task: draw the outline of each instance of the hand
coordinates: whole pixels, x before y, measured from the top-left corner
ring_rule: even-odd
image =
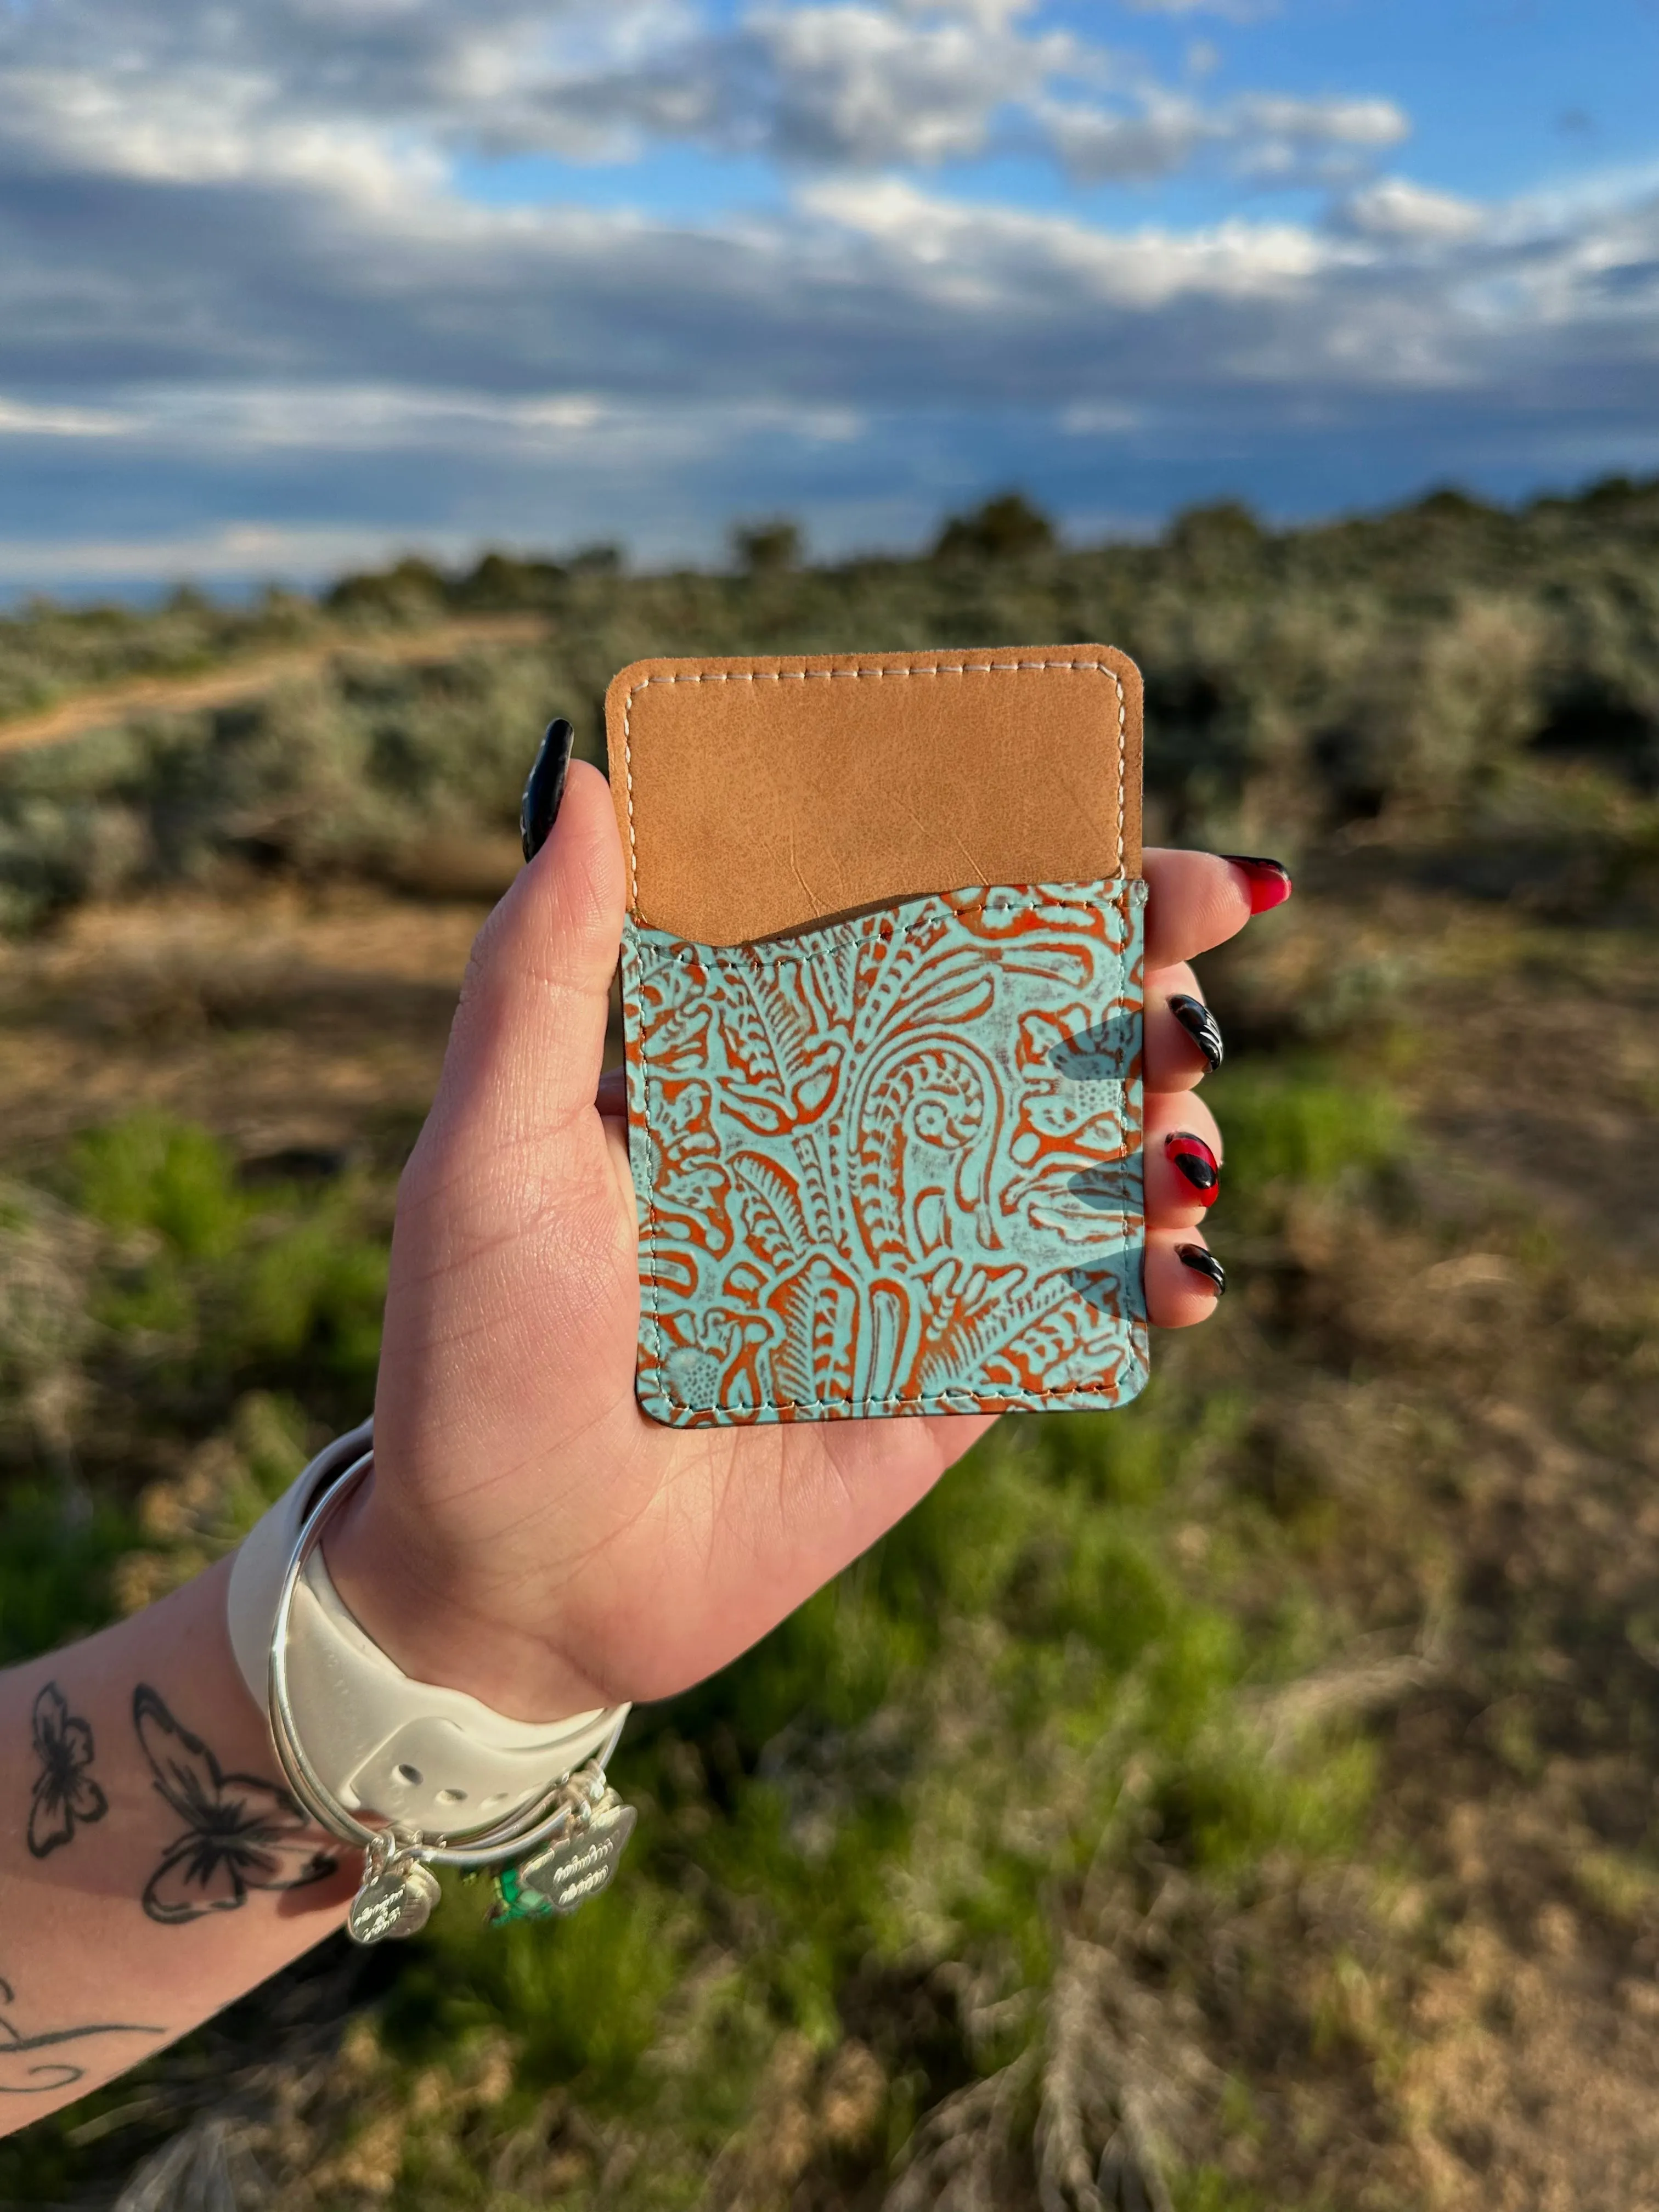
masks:
[[[746,1648],[902,1516],[990,1425],[990,1417],[951,1416],[678,1430],[647,1421],[633,1393],[638,1304],[635,1202],[618,1094],[598,1084],[623,911],[623,872],[609,793],[594,769],[576,765],[553,835],[488,921],[475,946],[434,1105],[400,1185],[376,1408],[376,1474],[326,1540],[330,1569],[346,1603],[408,1674],[469,1691],[501,1711],[533,1720],[681,1690]],[[1146,995],[1146,1298],[1155,1324],[1182,1328],[1206,1316],[1217,1291],[1176,1254],[1200,1242],[1203,1200],[1164,1149],[1165,1134],[1183,1131],[1222,1152],[1215,1121],[1192,1092],[1207,1062],[1167,1002],[1196,987],[1183,962],[1239,931],[1252,910],[1246,872],[1210,854],[1150,852]]]

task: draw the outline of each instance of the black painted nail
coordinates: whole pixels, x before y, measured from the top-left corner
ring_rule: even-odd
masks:
[[[1209,1207],[1218,1195],[1219,1163],[1207,1142],[1190,1133],[1181,1132],[1170,1133],[1164,1140],[1166,1154],[1176,1170],[1191,1186],[1201,1204]]]
[[[1194,1243],[1185,1243],[1176,1247],[1176,1255],[1183,1266],[1205,1278],[1212,1286],[1218,1298],[1224,1293],[1226,1286],[1225,1271],[1219,1261],[1204,1246]]]
[[[562,798],[574,735],[573,725],[564,718],[556,718],[547,726],[521,799],[520,824],[526,861],[532,860],[544,843],[556,822]]]
[[[1168,1001],[1170,1010],[1201,1050],[1212,1073],[1223,1065],[1224,1049],[1220,1030],[1208,1007],[1194,996],[1182,994],[1171,996]]]
[[[1219,856],[1244,872],[1249,885],[1252,915],[1269,910],[1291,897],[1293,887],[1289,872],[1282,862],[1268,857],[1226,854]]]

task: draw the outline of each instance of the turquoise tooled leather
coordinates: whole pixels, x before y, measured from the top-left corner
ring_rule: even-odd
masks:
[[[622,949],[630,1143],[641,1231],[640,1401],[655,1419],[685,1425],[916,1413],[1115,1406],[1135,1395],[1148,1371],[1144,1297],[1141,1058],[1144,882],[1121,879],[1084,884],[970,889],[916,899],[761,944],[709,948],[629,921]]]

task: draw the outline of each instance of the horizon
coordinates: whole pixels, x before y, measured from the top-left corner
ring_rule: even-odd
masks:
[[[326,570],[307,579],[248,575],[216,589],[211,580],[184,573],[122,591],[109,587],[42,592],[0,583],[0,621],[27,620],[33,610],[82,615],[106,608],[137,615],[155,613],[179,598],[197,594],[217,609],[239,612],[270,592],[288,592],[323,605],[331,592],[355,580],[383,579],[405,564],[430,569],[446,589],[462,585],[491,556],[526,568],[544,564],[568,574],[587,562],[613,559],[619,580],[645,581],[680,574],[740,578],[747,573],[735,550],[738,535],[746,528],[794,524],[794,518],[776,514],[732,516],[724,538],[725,558],[636,564],[625,544],[584,543],[564,547],[479,541],[447,561],[417,542],[391,545],[383,560],[365,568]],[[1185,521],[1231,508],[1243,514],[1264,540],[1284,539],[1337,529],[1380,525],[1420,512],[1439,501],[1455,502],[1471,514],[1484,514],[1521,520],[1545,507],[1583,506],[1596,500],[1639,500],[1659,493],[1659,472],[1648,478],[1616,471],[1565,489],[1545,487],[1512,501],[1483,498],[1455,482],[1436,483],[1409,497],[1383,505],[1275,522],[1240,500],[1204,501],[1173,512],[1156,530],[1082,539],[1066,532],[1059,520],[1026,501],[1053,530],[1055,558],[1109,551],[1159,549]],[[790,572],[833,572],[884,562],[908,564],[937,558],[933,542],[900,547],[874,545],[827,553],[814,548],[803,534],[799,556],[786,564]],[[974,519],[979,506],[958,514],[941,514],[930,534],[932,540],[951,522]],[[1027,497],[1017,486],[1002,486],[989,496]]]

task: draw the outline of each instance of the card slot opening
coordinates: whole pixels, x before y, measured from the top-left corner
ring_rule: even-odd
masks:
[[[883,943],[904,941],[936,927],[930,902],[943,897],[963,912],[1011,918],[1038,904],[1053,912],[1089,912],[1100,902],[1096,893],[1068,897],[1061,887],[1046,884],[1025,885],[957,886],[942,893],[918,893],[895,900],[885,899],[802,924],[789,931],[736,945],[703,944],[679,938],[630,916],[627,927],[639,957],[654,966],[668,964],[748,971],[758,965],[770,969],[807,963],[840,951],[848,934],[877,914],[890,917],[874,934]],[[1136,878],[1103,878],[1108,896],[1115,896]],[[904,908],[928,902],[930,910],[902,925],[897,917]]]

